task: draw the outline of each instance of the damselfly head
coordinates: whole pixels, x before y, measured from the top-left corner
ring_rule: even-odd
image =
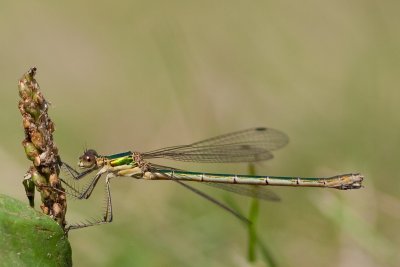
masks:
[[[85,150],[83,155],[79,157],[79,161],[78,163],[79,167],[84,168],[90,168],[94,167],[96,163],[96,159],[98,155],[96,151],[92,149],[87,149],[89,150]]]

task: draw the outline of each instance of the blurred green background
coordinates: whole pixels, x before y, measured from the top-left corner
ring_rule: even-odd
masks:
[[[365,189],[345,192],[319,189],[274,188],[284,201],[277,203],[262,203],[257,229],[259,237],[266,243],[278,266],[399,266],[400,224],[400,186],[398,156],[400,144],[399,108],[400,60],[400,2],[396,1],[216,1],[117,1],[111,4],[105,1],[68,1],[63,4],[53,1],[0,1],[1,126],[0,161],[3,170],[1,192],[26,201],[21,181],[29,165],[21,145],[23,134],[18,108],[17,80],[32,66],[38,66],[37,78],[44,94],[52,104],[50,113],[57,126],[55,139],[64,160],[74,165],[85,147],[92,147],[105,154],[131,150],[145,151],[167,146],[188,143],[216,135],[255,126],[267,126],[282,130],[290,136],[289,146],[275,153],[275,159],[256,166],[259,174],[294,176],[329,176],[350,172],[362,172],[365,176]],[[112,224],[71,232],[74,266],[253,266],[246,261],[247,231],[234,217],[177,185],[166,182],[137,181],[126,178],[112,181],[114,220]],[[69,201],[68,220],[74,222],[101,215],[104,189],[100,186],[89,201]],[[196,170],[246,173],[247,165],[189,165],[177,164],[173,166]],[[248,208],[250,199],[233,196],[243,210]],[[221,200],[228,193],[202,188]],[[266,266],[260,256],[255,266]]]

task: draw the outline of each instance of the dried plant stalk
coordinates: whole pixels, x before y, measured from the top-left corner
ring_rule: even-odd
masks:
[[[40,206],[43,213],[50,216],[64,229],[66,224],[65,218],[67,207],[65,191],[60,182],[59,177],[60,170],[59,165],[60,159],[58,155],[58,150],[53,141],[53,134],[55,127],[48,114],[49,103],[45,99],[40,90],[39,85],[34,77],[37,69],[33,66],[27,73],[23,75],[18,84],[19,88],[19,94],[21,98],[18,105],[21,114],[25,134],[25,138],[22,143],[27,156],[33,163],[26,174],[23,183],[30,205],[34,207],[34,202],[35,188],[40,193],[42,202]]]

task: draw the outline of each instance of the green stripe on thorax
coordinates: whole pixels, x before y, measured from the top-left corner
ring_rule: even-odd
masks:
[[[102,164],[99,165],[108,164],[113,167],[125,165],[134,165],[135,162],[134,161],[132,155],[133,155],[132,152],[128,151],[129,152],[124,152],[110,155],[104,156],[102,156],[98,157],[103,159]]]
[[[129,165],[133,163],[133,161],[132,156],[122,156],[124,157],[114,158],[116,159],[111,159],[109,162],[112,167],[124,165]]]

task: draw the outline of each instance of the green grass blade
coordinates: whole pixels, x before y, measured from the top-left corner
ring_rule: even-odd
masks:
[[[248,261],[251,262],[255,262],[256,260],[256,252],[255,252],[257,240],[256,226],[257,218],[258,220],[259,208],[259,200],[253,197],[249,211],[249,219],[252,223],[247,226],[248,230]],[[250,175],[256,175],[255,167],[254,164],[250,163],[248,167],[248,171]]]
[[[258,219],[259,211],[259,200],[254,198],[250,204],[249,215],[248,219],[253,223],[251,224],[243,224],[247,227],[248,233],[248,252],[247,257],[249,262],[256,262],[257,258],[256,255],[256,251],[257,247],[260,250],[263,260],[266,264],[266,266],[275,267],[279,266],[277,262],[271,251],[261,238],[257,234],[256,227],[256,223]],[[225,195],[225,202],[238,213],[243,216],[244,213],[236,202],[232,199],[230,195]],[[256,175],[255,167],[253,164],[249,164],[249,175]]]

